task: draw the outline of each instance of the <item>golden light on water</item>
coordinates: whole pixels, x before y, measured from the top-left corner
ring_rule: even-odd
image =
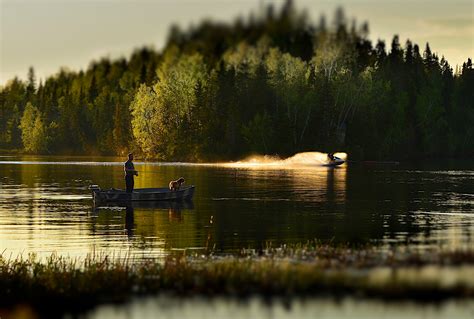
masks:
[[[376,240],[388,245],[409,243],[420,250],[441,246],[449,249],[472,248],[473,221],[471,211],[474,197],[469,192],[473,174],[472,170],[412,170],[403,166],[345,165],[333,168],[323,166],[327,161],[327,154],[320,152],[303,152],[285,159],[273,156],[253,156],[237,162],[207,163],[136,162],[140,174],[135,180],[136,188],[155,187],[166,187],[170,180],[185,176],[187,185],[196,185],[196,191],[193,205],[175,210],[151,205],[135,206],[134,210],[103,208],[95,210],[87,186],[93,182],[104,188],[123,188],[123,162],[63,161],[31,160],[23,161],[16,159],[1,162],[0,169],[3,176],[0,195],[0,250],[13,256],[34,252],[43,257],[55,252],[61,255],[84,256],[92,252],[130,253],[137,258],[161,258],[169,253],[171,249],[185,249],[218,246],[224,249],[250,245],[258,246],[268,240],[284,238],[291,240],[333,236],[346,240],[359,237]],[[404,181],[409,181],[414,188],[408,195]],[[336,153],[342,160],[347,158],[346,153]],[[445,185],[455,185],[454,189],[445,189]],[[426,180],[431,181],[430,188],[426,188]]]
[[[298,153],[291,157],[284,159],[277,157],[279,156],[259,155],[255,155],[241,161],[234,162],[220,163],[217,165],[232,168],[255,168],[276,169],[303,168],[320,167],[328,163],[327,153],[317,152],[301,152],[303,153]],[[343,160],[347,160],[347,154],[343,152],[339,152],[334,155]]]

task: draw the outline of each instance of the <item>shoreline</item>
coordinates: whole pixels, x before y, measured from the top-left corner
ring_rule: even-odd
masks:
[[[316,151],[304,151],[287,156],[267,155],[258,155],[254,154],[244,155],[238,158],[232,158],[214,157],[208,160],[200,160],[196,161],[192,159],[183,159],[171,161],[157,157],[147,157],[137,153],[135,161],[145,164],[150,163],[165,163],[194,164],[198,165],[205,164],[238,163],[254,157],[262,157],[270,156],[280,160],[286,160],[298,154],[308,152],[314,152],[323,154],[327,153]],[[463,162],[472,161],[471,157],[465,156],[459,156],[415,158],[397,159],[375,159],[371,158],[363,159],[353,159],[348,153],[346,163],[352,165],[365,165],[369,166],[376,165],[383,165],[396,166],[406,164],[420,164],[421,161],[429,163],[436,162],[442,162],[459,161]],[[108,154],[81,154],[69,153],[47,154],[36,154],[26,153],[20,150],[8,150],[0,149],[0,159],[4,158],[15,157],[50,158],[92,159],[118,159],[117,163],[125,160],[126,155]]]

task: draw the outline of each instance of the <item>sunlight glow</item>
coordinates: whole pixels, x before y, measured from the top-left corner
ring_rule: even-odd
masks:
[[[218,166],[241,168],[266,168],[270,169],[293,168],[315,167],[324,165],[328,163],[327,153],[317,152],[301,152],[303,153],[298,153],[291,157],[284,159],[279,158],[278,156],[260,155],[255,155],[241,161],[225,163],[219,163]],[[347,154],[343,152],[339,152],[334,155],[345,161],[347,158]]]

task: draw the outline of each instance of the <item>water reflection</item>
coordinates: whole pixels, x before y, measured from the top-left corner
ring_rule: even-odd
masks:
[[[369,220],[373,238],[381,238],[383,243],[389,245],[397,245],[404,244],[423,249],[431,247],[442,247],[450,249],[474,249],[473,241],[470,235],[474,229],[474,200],[468,196],[462,195],[472,191],[470,185],[474,179],[471,173],[465,174],[458,171],[453,175],[439,174],[435,171],[414,171],[401,168],[387,169],[368,169],[361,167],[356,167],[348,171],[347,184],[347,202],[352,206],[352,214],[356,215],[363,220]],[[453,197],[463,198],[459,201],[451,201]],[[457,215],[462,211],[462,216]]]
[[[192,215],[194,205],[192,201],[186,201],[182,202],[144,202],[122,203],[109,203],[106,205],[98,207],[94,207],[93,212],[97,217],[95,225],[100,227],[95,229],[95,235],[105,238],[110,237],[109,229],[110,225],[117,223],[117,228],[121,226],[127,236],[132,255],[136,254],[133,250],[137,249],[142,250],[138,255],[145,258],[162,257],[166,256],[169,249],[176,248],[183,248],[195,246],[196,236],[195,225],[195,221]],[[185,215],[191,216],[186,219],[186,223],[184,225]],[[108,240],[114,240],[112,237]]]
[[[184,221],[182,210],[189,210],[194,208],[193,201],[186,201],[184,202],[137,202],[122,204],[115,204],[111,203],[108,207],[125,207],[125,228],[127,235],[129,239],[133,238],[134,231],[136,227],[135,220],[135,208],[141,208],[167,210],[168,214],[168,219],[169,223],[180,223]],[[100,208],[94,207],[95,212],[99,212]]]
[[[126,207],[125,226],[126,231],[127,229],[127,234],[129,238],[132,238],[133,236],[133,231],[135,227],[134,218],[134,210],[133,206],[130,205]]]
[[[136,180],[136,187],[160,187],[179,176],[184,176],[189,183],[196,185],[195,202],[179,204],[169,203],[134,203],[130,206],[111,205],[94,208],[87,186],[94,183],[104,188],[123,188],[123,170],[120,162],[90,162],[83,164],[58,163],[58,158],[37,164],[30,157],[26,163],[19,158],[8,162],[0,162],[0,249],[13,254],[33,252],[48,256],[52,251],[73,256],[83,256],[94,251],[101,251],[130,253],[138,258],[163,257],[172,249],[214,249],[225,252],[245,247],[260,248],[271,241],[276,245],[317,239],[356,243],[378,243],[382,245],[408,245],[422,249],[444,247],[451,249],[474,248],[474,196],[472,189],[474,170],[443,167],[439,170],[397,166],[377,166],[369,167],[357,165],[330,168],[312,165],[282,165],[271,167],[242,167],[219,165],[191,165],[163,163],[137,163],[140,175]]]
[[[207,318],[215,317],[222,318],[275,318],[361,318],[365,319],[396,318],[471,318],[474,311],[474,304],[470,301],[448,301],[438,304],[418,304],[411,302],[386,302],[380,301],[348,298],[337,300],[327,298],[313,299],[292,299],[288,300],[276,299],[265,301],[259,298],[254,298],[246,300],[219,298],[208,299],[204,298],[189,298],[181,299],[163,296],[138,299],[124,305],[107,305],[99,307],[85,316],[90,319],[97,318]]]

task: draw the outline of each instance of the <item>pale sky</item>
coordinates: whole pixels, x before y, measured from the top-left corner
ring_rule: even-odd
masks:
[[[251,11],[257,15],[267,3],[275,3],[279,8],[283,1],[257,0],[75,0],[0,0],[0,85],[15,76],[25,79],[29,66],[34,66],[38,79],[54,74],[63,66],[73,70],[85,69],[92,60],[107,56],[113,58],[122,56],[127,57],[134,49],[145,45],[160,49],[165,41],[171,24],[175,23],[185,29],[200,22],[204,18],[221,21],[231,21],[240,16],[247,17]],[[445,56],[452,66],[460,65],[474,55],[474,0],[295,0],[297,8],[307,10],[311,19],[317,23],[321,14],[326,14],[329,23],[332,19],[336,6],[342,6],[349,18],[356,18],[358,22],[369,21],[370,37],[375,42],[378,38],[384,39],[389,47],[393,34],[399,34],[402,44],[409,38],[423,49],[428,41],[434,52]]]

